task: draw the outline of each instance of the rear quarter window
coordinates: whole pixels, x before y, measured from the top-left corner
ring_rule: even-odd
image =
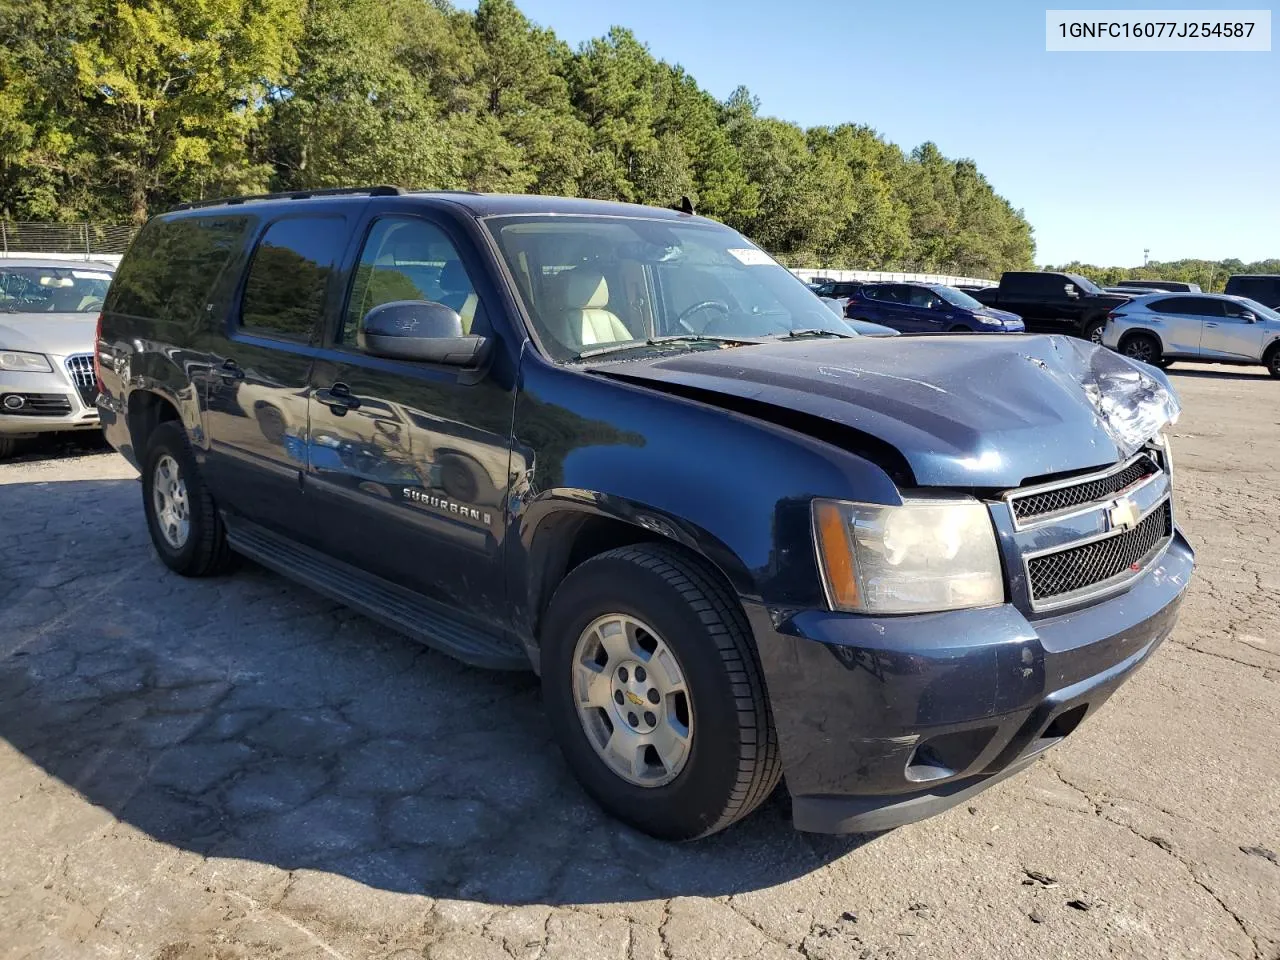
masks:
[[[104,308],[108,312],[182,322],[194,322],[205,314],[219,279],[231,258],[249,233],[254,218],[247,216],[202,216],[170,220],[156,219],[147,224],[129,248],[114,277]]]

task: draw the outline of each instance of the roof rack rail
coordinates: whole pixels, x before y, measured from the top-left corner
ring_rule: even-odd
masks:
[[[195,209],[221,205],[237,205],[251,202],[283,199],[302,200],[317,197],[328,197],[349,195],[388,196],[404,195],[406,191],[401,187],[389,185],[377,185],[373,186],[330,188],[281,192],[264,194],[226,197],[182,203],[170,208],[170,212]]]

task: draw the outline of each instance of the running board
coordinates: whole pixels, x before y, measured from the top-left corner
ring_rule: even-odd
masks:
[[[242,518],[234,516],[226,526],[229,543],[235,551],[288,578],[332,598],[397,631],[472,666],[500,670],[532,670],[529,657],[517,640],[467,624],[437,603],[400,586],[339,561]]]

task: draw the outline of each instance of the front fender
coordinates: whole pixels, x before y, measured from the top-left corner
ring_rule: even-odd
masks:
[[[516,404],[506,564],[513,627],[535,643],[537,624],[547,593],[546,572],[559,570],[584,517],[604,517],[644,530],[644,536],[665,538],[701,555],[720,570],[748,609],[791,610],[824,605],[810,534],[810,500],[819,496],[892,504],[902,501],[887,473],[869,460],[789,429],[706,404],[573,369],[557,368],[535,358],[522,364],[521,385]]]

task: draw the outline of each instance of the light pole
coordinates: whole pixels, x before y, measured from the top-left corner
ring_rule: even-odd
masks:
[[[1143,255],[1144,253],[1144,268],[1148,266],[1149,260],[1149,248],[1144,248]]]

